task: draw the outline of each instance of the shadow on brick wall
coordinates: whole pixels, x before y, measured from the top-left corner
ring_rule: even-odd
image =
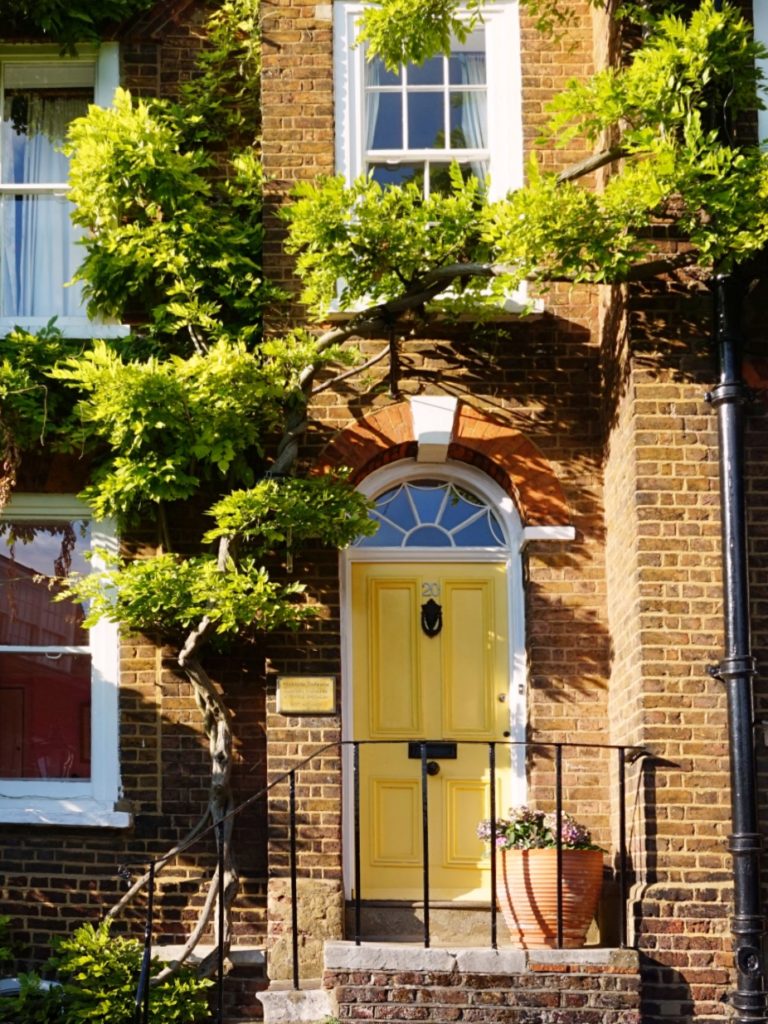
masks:
[[[22,951],[15,970],[35,969],[49,957],[52,943],[86,921],[98,922],[118,900],[131,880],[141,876],[149,861],[167,852],[187,835],[206,809],[209,772],[207,744],[196,721],[198,714],[188,686],[167,674],[156,700],[147,700],[148,686],[121,687],[121,754],[124,797],[121,806],[132,811],[134,823],[126,830],[38,826],[4,826],[0,847],[0,861],[3,865],[2,910],[11,917],[11,934]],[[211,834],[177,857],[158,875],[154,917],[155,943],[179,943],[185,939],[204,900],[206,883],[215,865],[215,845]],[[251,803],[239,816],[235,830],[235,855],[242,885],[234,914],[235,943],[242,945],[262,945],[266,931],[266,862],[265,801]],[[263,704],[263,684],[257,690],[246,669],[239,673],[236,659],[228,660],[226,670],[230,704],[234,712],[237,737],[233,785],[236,804],[263,788],[265,773],[262,729],[255,726],[259,703]],[[147,899],[143,893],[116,919],[115,930],[142,939]]]

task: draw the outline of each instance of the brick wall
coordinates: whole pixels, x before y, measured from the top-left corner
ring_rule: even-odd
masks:
[[[714,363],[699,339],[706,338],[708,304],[668,287],[634,292],[630,304],[629,341],[620,333],[611,340],[611,431],[606,465],[608,593],[611,634],[615,645],[611,681],[611,718],[615,740],[642,745],[654,754],[634,768],[640,799],[633,862],[638,883],[639,947],[644,953],[644,1020],[653,1021],[675,1012],[680,1018],[713,1019],[726,1013],[720,997],[729,984],[729,861],[725,842],[729,827],[729,789],[725,700],[722,686],[707,675],[706,665],[718,659],[722,635],[716,422],[702,395],[715,376]]]
[[[125,809],[133,811],[134,825],[128,830],[3,825],[0,841],[0,911],[11,915],[13,935],[28,946],[19,965],[25,967],[48,958],[51,938],[65,934],[83,920],[97,920],[115,902],[125,885],[118,872],[124,867],[135,878],[149,861],[185,838],[207,806],[211,764],[191,688],[177,669],[170,651],[161,650],[148,638],[124,636],[121,649],[120,750]],[[160,5],[133,26],[121,43],[122,84],[138,95],[176,95],[178,84],[190,75],[201,40],[199,30],[207,6],[197,0],[178,0]],[[247,646],[206,662],[216,684],[225,688],[235,716],[235,800],[243,800],[262,789],[267,779],[264,734],[265,685],[263,661]],[[266,883],[265,800],[255,802],[238,819],[235,834],[241,889],[234,925],[237,944],[263,943],[266,927]],[[203,899],[201,884],[209,877],[215,860],[210,836],[174,862],[159,876],[155,940],[175,943],[188,932]],[[58,456],[24,464],[18,489],[76,492],[84,486],[82,463],[76,459]],[[141,898],[116,926],[141,936],[145,903]],[[129,539],[134,552],[154,547],[158,538],[151,533]]]
[[[403,401],[407,396],[426,392],[454,394],[484,414],[499,419],[528,438],[548,461],[562,488],[570,522],[577,528],[575,544],[531,544],[526,560],[530,671],[529,716],[531,736],[544,741],[606,742],[607,682],[610,647],[606,622],[601,461],[600,348],[593,331],[598,307],[596,289],[556,286],[546,295],[546,315],[521,322],[415,331],[403,344],[399,394],[387,394],[385,363],[371,370],[362,386],[355,378],[319,394],[310,407],[310,425],[302,451],[303,464],[311,468],[341,429]],[[289,0],[268,0],[264,6],[264,159],[273,207],[284,200],[292,182],[333,171],[332,42],[328,5],[303,6]],[[587,3],[573,3],[577,19],[571,37],[554,45],[540,37],[523,15],[523,104],[525,144],[530,147],[545,123],[544,103],[575,74],[587,74],[593,67],[592,14]],[[338,672],[338,604],[333,563],[322,562],[315,575],[330,609],[319,625],[269,647],[275,671]],[[269,698],[267,720],[269,773],[278,773],[299,751],[309,751],[337,733],[339,720],[285,719],[275,714]],[[565,764],[572,812],[588,819],[599,839],[609,839],[607,805],[594,795],[607,774],[604,760],[593,754],[579,766]],[[339,827],[338,807],[319,811],[313,800],[306,818],[312,827],[301,843],[300,858],[306,855],[308,876],[323,881],[340,874],[338,832],[335,867],[327,861],[332,845],[326,829]],[[271,827],[270,872],[277,877],[285,866],[284,798],[276,798],[269,811]],[[268,267],[284,282],[290,281],[290,265],[281,254],[282,225],[267,212]],[[553,803],[552,759],[538,758],[531,798]],[[545,153],[546,166],[581,158],[585,151],[575,148],[566,153]],[[372,339],[361,346],[366,357],[378,353],[385,341]]]
[[[496,953],[474,950],[455,953],[444,950],[376,950],[347,953],[336,946],[327,953],[332,965],[325,968],[323,986],[334,991],[341,1021],[368,1020],[398,1022],[428,1021],[437,1024],[464,1022],[476,1024],[534,1024],[639,1024],[639,980],[637,955],[632,952],[593,953],[513,952]],[[344,969],[337,965],[345,961],[352,965]]]
[[[371,370],[364,385],[354,378],[315,397],[301,456],[306,469],[317,464],[341,429],[423,392],[450,394],[527,437],[555,473],[577,537],[573,543],[532,543],[525,558],[529,734],[540,741],[618,742],[646,747],[651,754],[630,767],[632,864],[643,977],[643,1020],[720,1020],[726,1012],[720,998],[729,985],[728,775],[724,693],[704,668],[719,657],[722,643],[715,417],[701,399],[716,370],[698,340],[708,332],[708,307],[691,292],[666,287],[623,292],[556,286],[547,294],[545,314],[517,322],[414,331],[403,346],[399,394],[389,394],[383,364]],[[5,829],[1,846],[3,910],[15,916],[37,951],[84,914],[95,917],[118,891],[117,867],[126,863],[134,869],[186,833],[204,796],[208,768],[193,702],[166,654],[141,639],[126,639],[123,655],[122,734],[126,797],[137,813],[131,833]],[[582,1021],[586,1024],[626,1024],[637,1019],[636,978],[621,972],[540,970],[489,985],[447,972],[338,972],[326,982],[343,990],[342,1016],[408,1020]],[[336,553],[318,549],[296,560],[296,573],[310,578],[310,595],[322,611],[314,624],[218,661],[213,676],[230,694],[236,711],[238,796],[250,796],[317,748],[339,740],[342,717],[284,717],[275,711],[275,673],[340,674],[341,617]],[[273,214],[294,181],[334,171],[330,5],[264,0],[264,162],[270,180],[266,256],[274,277],[290,283],[290,264],[281,251],[282,226]],[[244,885],[236,927],[241,941],[257,941],[266,934],[267,853],[275,902],[269,936],[276,945],[285,940],[284,885],[287,863],[287,794],[284,786],[248,809],[239,839]],[[297,776],[300,882],[336,900],[341,876],[340,761],[333,748]],[[593,12],[580,0],[573,5],[580,20],[570,38],[552,46],[523,21],[523,101],[527,147],[545,123],[544,103],[570,76],[589,73],[593,65]],[[181,3],[133,34],[123,52],[123,71],[137,92],[173,92],[197,45],[193,9]],[[767,415],[761,406],[748,425],[748,459],[756,655],[768,651],[768,603],[763,568]],[[593,826],[599,843],[610,849],[615,823],[606,811],[614,766],[595,753],[577,767],[566,761],[567,808]],[[167,876],[161,934],[177,939],[198,904],[197,879],[210,862],[209,853],[187,858]],[[531,800],[552,805],[553,763],[540,755],[531,761]],[[544,151],[544,167],[560,166],[584,153]],[[361,346],[369,357],[385,343],[374,338]],[[768,697],[758,682],[758,702],[764,715]]]

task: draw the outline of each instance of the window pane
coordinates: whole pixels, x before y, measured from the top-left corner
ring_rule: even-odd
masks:
[[[451,164],[447,162],[441,163],[431,161],[429,165],[430,193],[450,194],[452,188],[450,176],[450,170]],[[483,180],[485,172],[485,162],[479,161],[471,164],[459,165],[464,182],[474,175]]]
[[[426,479],[401,485],[386,492],[376,500],[376,511],[371,514],[374,519],[379,518],[379,512],[397,527],[384,522],[373,537],[361,538],[356,542],[358,546],[375,547],[403,546],[408,547],[504,547],[505,543],[502,529],[495,513],[484,500],[446,481]],[[418,524],[413,515],[414,506],[418,516]]]
[[[444,97],[442,93],[408,93],[408,115],[409,119],[408,142],[409,148],[417,149],[436,148],[445,148]]]
[[[454,42],[449,60],[449,84],[486,84],[485,34],[484,29],[480,28],[472,32],[464,43]]]
[[[422,526],[413,531],[409,536],[406,542],[406,546],[437,547],[452,547],[451,538],[442,530],[437,527],[431,526]]]
[[[90,778],[90,708],[91,668],[89,655],[60,655],[54,656],[0,653],[0,778]]]
[[[2,202],[0,226],[0,315],[10,317],[84,316],[81,285],[65,288],[82,261],[83,251],[75,242],[84,233],[72,225],[70,217],[72,208],[64,194],[68,177],[69,159],[60,151],[71,121],[86,114],[89,103],[93,102],[94,64],[63,61],[44,63],[7,63],[2,66],[4,92],[0,126],[0,180],[4,185],[59,185],[60,194],[6,196]]]
[[[373,179],[384,187],[395,185],[402,185],[410,181],[415,181],[423,192],[424,168],[423,163],[400,163],[396,164],[368,165],[372,170]]]
[[[388,523],[382,521],[374,514],[370,517],[379,523],[379,527],[377,531],[374,535],[360,538],[357,542],[358,546],[365,547],[398,547],[402,546],[404,537],[402,530]]]
[[[378,150],[385,149],[403,149],[402,124],[402,99],[400,93],[385,93],[373,91],[368,93],[367,102],[368,134],[368,149]]]
[[[484,504],[471,496],[460,495],[453,490],[440,521],[440,525],[448,530],[452,530],[461,525],[469,518],[474,515],[482,508]]]
[[[422,65],[408,64],[408,85],[440,85],[444,84],[444,60],[442,56],[436,56],[425,61]]]
[[[43,195],[39,196],[4,196],[0,204],[2,219],[2,233],[0,237],[0,316],[83,316],[82,285],[67,285],[83,260],[84,252],[78,241],[84,234],[83,230],[72,225],[70,218],[71,204],[64,196]]]
[[[66,183],[68,175],[68,158],[60,151],[70,122],[86,113],[88,105],[93,99],[92,90],[47,90],[43,93],[32,89],[6,90],[4,99],[2,127],[2,152],[0,156],[3,183]]]
[[[486,149],[488,136],[487,125],[487,105],[485,92],[452,92],[450,98],[450,144],[452,148]]]
[[[446,495],[447,485],[443,483],[430,481],[422,483],[408,485],[421,523],[432,523],[436,521]]]
[[[454,543],[458,546],[468,546],[497,547],[500,542],[494,534],[489,521],[489,514],[487,511],[482,517],[453,534]]]
[[[406,487],[397,487],[381,496],[376,502],[376,509],[381,515],[405,530],[411,529],[416,523]]]
[[[388,70],[385,66],[383,61],[379,56],[371,60],[366,60],[365,65],[365,86],[399,85],[401,80],[400,70],[394,71]]]
[[[83,608],[67,601],[57,602],[53,600],[57,590],[56,580],[73,571],[88,573],[88,563],[83,555],[90,549],[90,527],[87,521],[36,523],[6,520],[0,523],[0,645],[73,646],[88,645],[88,636],[82,625],[84,615]]]

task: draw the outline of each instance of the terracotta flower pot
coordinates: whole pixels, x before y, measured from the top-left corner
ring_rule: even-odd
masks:
[[[497,901],[515,946],[523,948],[557,948],[557,851],[553,849],[512,850],[500,850],[497,865]],[[603,855],[601,850],[562,850],[563,884],[562,888],[563,948],[575,948],[583,945],[587,931],[596,911],[601,890],[603,870]]]

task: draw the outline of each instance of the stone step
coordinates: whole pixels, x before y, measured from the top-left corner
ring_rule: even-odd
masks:
[[[422,942],[424,937],[424,906],[422,902],[368,900],[361,903],[361,940],[380,942]],[[435,901],[429,907],[430,941],[437,944],[454,944],[459,940],[463,946],[489,946],[491,941],[491,919],[489,903],[444,903]],[[346,905],[345,933],[348,940],[355,937],[355,905],[351,902]],[[498,942],[506,941],[506,933],[500,915],[497,920]]]

